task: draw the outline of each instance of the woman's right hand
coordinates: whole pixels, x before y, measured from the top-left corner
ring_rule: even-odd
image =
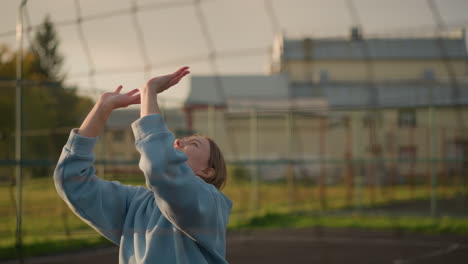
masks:
[[[145,89],[148,89],[158,94],[168,89],[176,84],[185,76],[190,73],[189,68],[190,67],[182,67],[174,73],[162,76],[155,77],[149,80],[146,85],[143,89],[142,93],[146,93]]]

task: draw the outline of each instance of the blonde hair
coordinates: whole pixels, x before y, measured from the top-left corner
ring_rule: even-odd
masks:
[[[225,160],[223,155],[219,147],[211,138],[205,137],[209,141],[210,149],[210,155],[208,163],[208,168],[213,168],[215,171],[213,176],[207,179],[203,179],[208,183],[214,185],[219,191],[225,186],[227,179],[227,172]]]

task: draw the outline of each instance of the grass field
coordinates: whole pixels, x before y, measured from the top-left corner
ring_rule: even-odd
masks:
[[[312,226],[398,229],[418,232],[455,233],[468,234],[468,215],[456,218],[448,217],[429,218],[429,206],[415,210],[414,215],[393,217],[371,214],[387,205],[403,201],[422,201],[428,205],[430,192],[426,186],[411,188],[404,186],[373,189],[365,187],[354,190],[353,200],[348,199],[347,190],[344,186],[328,186],[320,197],[320,190],[317,186],[297,184],[293,187],[283,183],[258,184],[258,204],[252,202],[253,193],[250,183],[238,183],[232,182],[222,191],[233,200],[234,205],[230,220],[229,228],[290,227],[305,227]],[[23,192],[23,242],[25,246],[24,255],[36,255],[40,253],[56,252],[68,249],[92,246],[107,243],[92,229],[72,213],[56,192],[52,178],[25,180]],[[0,186],[0,258],[15,257],[15,216],[14,188],[9,186]],[[438,197],[449,199],[460,195],[460,188],[447,187],[438,191]],[[141,181],[124,180],[119,180],[127,184],[138,185],[145,184]],[[359,208],[363,214],[356,214],[354,208]],[[392,213],[398,213],[398,207]]]

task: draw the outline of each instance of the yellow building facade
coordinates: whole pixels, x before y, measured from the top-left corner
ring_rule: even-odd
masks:
[[[393,182],[426,182],[432,172],[448,181],[468,172],[468,110],[467,59],[464,33],[454,37],[407,39],[366,39],[361,36],[339,39],[287,39],[278,35],[273,46],[272,63],[270,67],[272,76],[283,75],[288,85],[282,99],[269,99],[262,96],[244,95],[232,95],[238,102],[243,100],[249,102],[240,105],[216,102],[196,103],[198,110],[191,112],[192,130],[212,137],[219,142],[229,160],[272,161],[295,162],[299,177],[302,171],[305,177],[326,171],[330,182],[342,181],[348,173],[349,164],[353,164],[354,175],[362,175],[370,181]],[[192,93],[198,93],[201,86],[206,87],[206,81],[198,82],[193,76]],[[234,81],[221,78],[225,90],[235,89]],[[237,89],[253,90],[261,84],[257,83],[251,87],[243,86]],[[276,177],[287,174],[284,167],[277,166],[281,172]],[[270,100],[270,104],[259,103]],[[222,106],[214,111],[214,106]],[[189,97],[187,107],[191,106]]]

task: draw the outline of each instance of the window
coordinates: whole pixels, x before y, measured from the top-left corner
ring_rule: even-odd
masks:
[[[451,170],[468,169],[468,141],[463,139],[454,139],[449,142],[446,143],[446,149],[444,155],[452,162],[449,162],[448,166]]]
[[[407,161],[414,162],[416,159],[416,147],[414,146],[401,146],[399,149],[399,159],[402,161]]]
[[[382,117],[381,113],[375,112],[373,113],[365,114],[362,120],[363,122],[363,126],[366,128],[371,128],[371,125],[375,128],[381,125],[382,123]]]
[[[406,109],[408,110],[400,110],[398,114],[398,125],[400,128],[409,127],[416,127],[416,111],[411,109]]]
[[[384,139],[384,143],[385,145],[386,151],[395,153],[393,152],[396,150],[395,147],[397,140],[397,138],[394,132],[394,130],[386,132]]]
[[[427,81],[434,81],[435,79],[435,74],[433,69],[425,69],[423,72],[423,79]]]
[[[291,97],[295,98],[314,97],[323,97],[323,89],[324,88],[319,85],[314,85],[313,83],[307,82],[293,82],[289,85],[290,93]]]
[[[320,70],[319,77],[319,79],[320,83],[324,83],[329,81],[329,74],[327,70]]]
[[[125,137],[125,135],[124,131],[120,130],[116,130],[118,131],[113,131],[112,134],[112,138],[114,142],[123,142]]]

